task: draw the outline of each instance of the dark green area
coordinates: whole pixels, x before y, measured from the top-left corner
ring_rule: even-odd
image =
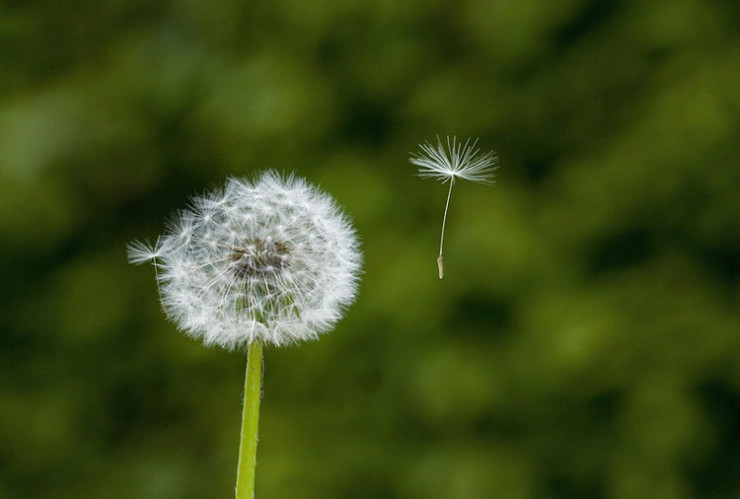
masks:
[[[166,217],[196,192],[263,168],[294,171],[329,190],[355,219],[367,258],[360,298],[334,332],[313,343],[268,352],[257,475],[258,499],[352,499],[731,499],[740,494],[740,7],[730,0],[402,1],[68,1],[4,1],[0,25],[0,499],[188,499],[233,497],[245,356],[202,347],[176,331],[159,310],[152,268],[127,265],[124,243],[161,234]],[[415,177],[407,155],[436,134],[480,137],[481,148],[498,150],[501,168],[493,188],[460,181],[453,192],[445,251],[446,278],[439,282],[435,263],[445,188]]]

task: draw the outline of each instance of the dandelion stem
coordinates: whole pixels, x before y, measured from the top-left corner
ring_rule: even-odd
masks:
[[[439,255],[437,260],[439,273],[439,278],[442,279],[444,275],[443,245],[444,240],[444,236],[449,205],[452,191],[454,184],[454,175],[450,180],[450,186],[447,197],[444,213],[441,232],[440,247]]]
[[[256,458],[258,435],[259,408],[261,399],[263,362],[262,345],[259,341],[255,340],[250,343],[247,358],[247,363],[245,380],[244,397],[236,488],[236,499],[254,499],[254,493]]]

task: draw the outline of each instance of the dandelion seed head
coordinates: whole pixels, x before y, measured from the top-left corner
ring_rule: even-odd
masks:
[[[216,345],[229,349],[240,348],[256,340],[278,346],[314,338],[332,328],[355,298],[362,258],[358,239],[349,219],[329,196],[297,176],[284,177],[272,171],[266,171],[255,182],[231,177],[223,188],[196,198],[169,223],[166,232],[153,246],[136,241],[128,246],[129,261],[136,264],[152,261],[155,265],[163,307],[170,318],[188,335],[201,340],[207,345]]]
[[[455,136],[451,137],[447,136],[444,143],[438,136],[436,147],[428,142],[420,146],[420,151],[411,155],[410,162],[419,167],[418,176],[425,178],[431,178],[439,180],[444,183],[449,181],[453,182],[459,178],[479,183],[493,183],[494,173],[496,168],[497,158],[494,152],[482,154],[476,146],[479,140],[467,138],[464,142],[458,142]]]

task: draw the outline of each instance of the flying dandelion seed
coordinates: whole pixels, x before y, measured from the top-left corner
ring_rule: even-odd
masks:
[[[453,187],[457,178],[485,184],[493,184],[497,158],[494,152],[481,154],[476,147],[478,140],[467,139],[464,143],[458,142],[456,137],[448,137],[445,144],[438,136],[436,147],[427,142],[420,146],[421,152],[411,154],[410,162],[419,167],[418,175],[423,178],[432,178],[445,183],[450,182],[444,213],[441,232],[439,255],[437,261],[440,280],[444,277],[443,243],[450,200]]]
[[[330,197],[300,178],[292,176],[284,178],[271,170],[262,174],[254,184],[242,179],[230,178],[224,189],[193,199],[188,209],[182,210],[170,224],[167,232],[152,245],[136,241],[128,245],[128,257],[133,264],[154,263],[163,306],[167,314],[185,333],[210,345],[233,349],[248,345],[255,340],[268,344],[281,345],[314,338],[332,328],[355,297],[362,256],[356,234],[349,220]]]

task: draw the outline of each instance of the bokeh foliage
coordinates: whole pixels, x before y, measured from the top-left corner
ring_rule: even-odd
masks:
[[[4,1],[0,26],[0,499],[60,498],[230,498],[235,476],[243,355],[202,348],[173,329],[158,308],[152,270],[126,264],[124,242],[161,233],[165,218],[194,194],[233,176],[268,167],[299,173],[331,192],[355,219],[367,254],[362,294],[338,328],[319,342],[268,352],[257,479],[258,497],[273,498],[655,499],[736,498],[740,493],[740,23],[739,3],[729,0],[403,1],[76,1]],[[445,189],[414,177],[407,153],[438,133],[481,137],[480,146],[498,150],[502,165],[496,187],[460,183],[453,196],[446,252],[447,277],[437,281],[435,260]]]

